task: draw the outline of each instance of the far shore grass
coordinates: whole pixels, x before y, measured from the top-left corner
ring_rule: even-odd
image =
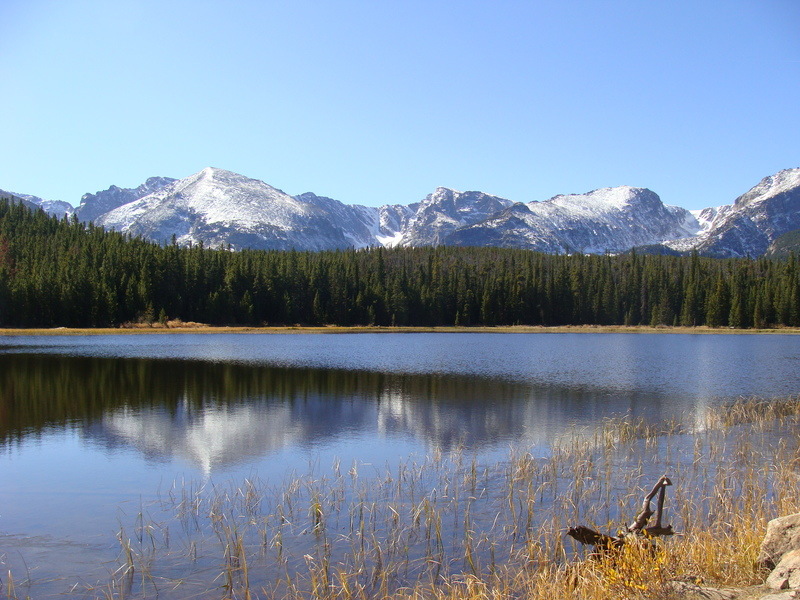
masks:
[[[189,333],[212,334],[216,333],[269,334],[332,334],[355,333],[535,333],[543,334],[574,333],[685,334],[800,334],[800,328],[783,327],[758,329],[714,328],[704,326],[692,327],[597,325],[551,326],[439,326],[435,327],[413,326],[305,326],[301,325],[287,326],[212,326],[204,324],[171,321],[166,324],[159,323],[147,324],[126,324],[120,327],[86,328],[57,327],[53,328],[0,328],[0,336],[29,335],[91,335]]]

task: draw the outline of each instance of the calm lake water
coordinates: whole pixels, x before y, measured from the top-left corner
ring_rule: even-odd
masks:
[[[800,386],[800,337],[788,335],[464,334],[163,334],[103,336],[0,337],[0,580],[9,568],[27,585],[17,591],[39,597],[69,593],[95,598],[97,586],[120,566],[118,533],[175,484],[216,486],[249,478],[278,483],[295,473],[355,465],[366,474],[457,449],[483,463],[507,459],[511,447],[544,457],[556,439],[612,416],[628,415],[654,422],[700,419],[709,406],[744,396],[772,398],[798,394]]]

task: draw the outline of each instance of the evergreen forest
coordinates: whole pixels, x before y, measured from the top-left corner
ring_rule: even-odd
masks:
[[[520,249],[435,247],[325,251],[238,251],[172,244],[163,246],[67,218],[59,219],[13,202],[1,201],[0,206],[0,327],[96,327],[179,319],[217,325],[380,325],[384,326],[501,325],[670,325],[751,328],[800,326],[798,265],[793,253],[782,259],[714,259],[693,255],[684,257],[630,253],[623,255],[550,255]]]

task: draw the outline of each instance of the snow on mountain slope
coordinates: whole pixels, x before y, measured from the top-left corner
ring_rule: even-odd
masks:
[[[755,186],[735,200],[733,204],[701,211],[699,220],[703,229],[694,239],[666,241],[664,245],[678,250],[693,250],[712,256],[731,257],[759,256],[765,253],[774,240],[785,233],[800,228],[800,168],[784,170],[763,179]]]
[[[16,193],[3,190],[0,190],[0,200],[9,200],[13,203],[21,203],[30,209],[35,210],[41,207],[34,201],[27,199],[32,197],[30,196]]]
[[[75,212],[79,219],[84,222],[95,221],[102,215],[122,205],[132,202],[152,193],[160,190],[176,180],[172,178],[162,177],[150,177],[142,184],[136,188],[120,188],[114,185],[103,191],[99,191],[93,194],[88,193],[83,195],[79,205]]]
[[[646,189],[623,186],[595,190],[585,194],[560,195],[543,202],[532,202],[526,205],[517,204],[481,223],[461,229],[453,234],[447,241],[456,245],[493,245],[528,248],[553,253],[590,253],[621,252],[638,245],[658,243],[665,239],[693,236],[700,230],[700,225],[690,212],[678,207],[665,206],[654,192]]]
[[[266,183],[227,171],[210,167],[182,180],[153,177],[134,190],[111,186],[108,190],[84,195],[76,212],[80,219],[163,243],[175,238],[181,244],[201,242],[212,247],[315,250],[388,246],[469,245],[519,247],[554,253],[618,253],[637,246],[663,245],[674,250],[694,250],[713,256],[757,256],[763,254],[776,237],[800,227],[800,169],[788,169],[767,177],[729,205],[693,211],[663,204],[657,194],[647,189],[624,186],[598,189],[584,194],[559,195],[544,201],[523,204],[476,191],[461,192],[441,186],[419,203],[373,207],[346,204],[311,192],[292,197]],[[53,212],[67,210],[62,205],[15,193]]]
[[[698,235],[708,232],[718,226],[733,209],[732,205],[721,205],[723,206],[706,208],[699,210],[691,211],[700,225],[700,231]]]
[[[696,235],[670,240],[664,241],[663,245],[674,250],[682,252],[687,252],[697,247],[701,242],[709,237],[715,229],[723,222],[725,218],[733,209],[732,205],[723,205],[718,207],[711,207],[698,210],[689,211],[699,226],[699,230]]]
[[[73,213],[74,209],[72,205],[63,201],[46,200],[35,196],[0,190],[0,199],[5,198],[13,198],[22,201],[31,208],[40,208],[50,215],[60,218]]]
[[[245,248],[318,250],[339,248],[405,245],[435,245],[460,226],[478,221],[509,205],[509,201],[478,192],[459,192],[440,187],[422,202],[407,206],[385,205],[378,208],[347,204],[309,192],[293,197],[263,182],[227,171],[209,167],[194,175],[172,183],[153,193],[109,211],[97,219],[97,224],[163,243],[169,242],[173,235],[179,244],[203,242],[212,247],[231,245],[235,249]]]
[[[97,224],[164,243],[175,237],[179,244],[203,242],[212,247],[230,246],[235,249],[249,248],[268,249],[307,249],[314,250],[352,247],[359,238],[359,226],[348,230],[337,225],[330,217],[332,213],[360,214],[359,208],[345,206],[333,200],[312,195],[293,197],[265,183],[225,170],[208,167],[198,173],[173,183],[136,201],[121,206],[101,216]]]
[[[451,234],[461,227],[472,225],[486,219],[511,205],[512,201],[475,191],[461,192],[447,188],[440,187],[418,204],[413,216],[409,218],[399,238],[399,245],[410,246],[422,246],[443,244]]]
[[[370,207],[359,205],[348,205],[330,198],[318,196],[309,192],[294,197],[299,200],[319,207],[331,222],[332,226],[340,231],[350,247],[359,248],[371,247],[381,245],[391,246],[392,242],[403,228],[411,213],[406,207],[385,205],[379,208]]]
[[[800,185],[800,168],[783,170],[773,175],[765,177],[755,186],[734,201],[734,209],[740,209],[749,206],[756,206],[771,199],[795,193]]]
[[[735,200],[732,208],[696,247],[699,252],[717,256],[759,256],[766,252],[772,242],[778,237],[790,231],[800,228],[800,169],[789,169],[765,178],[750,190]]]
[[[403,233],[407,227],[410,220],[414,216],[416,208],[419,204],[413,204],[409,206],[397,205],[383,205],[378,210],[379,227],[375,237],[377,244],[386,247],[392,247],[400,245],[402,241]]]

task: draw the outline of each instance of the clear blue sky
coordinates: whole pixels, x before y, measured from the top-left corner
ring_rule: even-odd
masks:
[[[800,0],[576,1],[337,1],[1,0],[0,9],[0,188],[78,204],[81,195],[116,185],[132,188],[154,174],[182,178],[211,165],[263,180],[292,194],[311,191],[347,202],[373,205],[416,202],[438,186],[483,191],[524,202],[615,185],[650,187],[667,203],[693,208],[729,203],[765,176],[800,163]]]

